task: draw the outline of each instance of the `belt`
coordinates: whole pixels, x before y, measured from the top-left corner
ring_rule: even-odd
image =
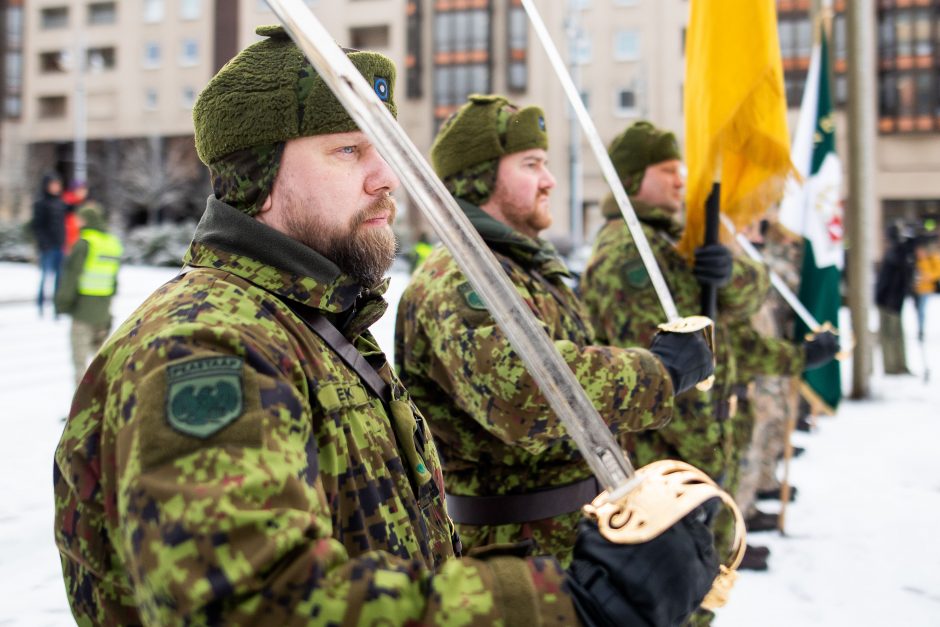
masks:
[[[447,494],[445,502],[448,513],[455,523],[471,525],[493,525],[516,524],[546,519],[578,511],[585,504],[590,502],[602,491],[594,476],[583,480],[557,487],[544,489],[528,493],[490,496],[467,496]]]

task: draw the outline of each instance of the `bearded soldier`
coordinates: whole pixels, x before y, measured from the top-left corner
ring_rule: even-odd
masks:
[[[528,374],[506,338],[447,250],[438,246],[415,273],[400,302],[396,324],[396,362],[401,376],[430,424],[443,456],[448,508],[467,547],[529,539],[564,562],[570,561],[580,507],[599,491],[588,466]],[[552,223],[548,199],[555,182],[547,163],[548,136],[543,111],[535,106],[521,108],[498,95],[474,95],[442,126],[431,149],[432,164],[578,378],[614,433],[661,427],[671,418],[673,393],[688,388],[711,372],[711,354],[700,335],[660,335],[649,350],[594,346],[594,331],[585,311],[566,282],[569,272],[551,245],[537,236]]]
[[[536,625],[609,624],[618,620],[661,625],[680,623],[706,593],[717,570],[706,527],[688,517],[648,544],[612,545],[585,521],[572,568],[566,571],[552,557],[524,557],[496,549],[475,559],[455,559],[460,544],[445,510],[440,460],[426,424],[367,329],[385,310],[383,276],[393,258],[395,205],[389,194],[399,186],[396,176],[281,28],[259,28],[262,37],[217,73],[193,107],[197,151],[209,168],[214,187],[179,276],[154,292],[120,327],[95,358],[79,388],[55,458],[56,538],[71,607],[78,624]],[[395,67],[379,53],[348,51],[348,57],[394,114]]]

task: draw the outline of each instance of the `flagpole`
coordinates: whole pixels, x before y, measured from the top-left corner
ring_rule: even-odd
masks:
[[[848,165],[849,208],[847,220],[849,246],[848,251],[849,301],[853,327],[857,343],[853,358],[851,397],[857,399],[870,397],[869,379],[871,371],[872,338],[868,326],[870,307],[873,299],[872,236],[872,222],[874,214],[874,143],[876,123],[874,106],[877,100],[874,78],[877,74],[872,44],[875,40],[875,8],[872,0],[858,0],[846,3],[846,15],[848,42],[848,92],[849,122],[846,126],[848,133]]]

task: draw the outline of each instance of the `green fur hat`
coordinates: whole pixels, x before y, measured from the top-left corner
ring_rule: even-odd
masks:
[[[659,129],[647,121],[638,121],[624,131],[611,142],[608,152],[615,168],[628,193],[633,195],[638,191],[647,167],[664,161],[682,158],[677,141],[673,133]]]
[[[442,179],[468,170],[482,163],[498,159],[505,155],[535,148],[548,149],[548,141],[544,113],[540,107],[531,106],[520,109],[503,96],[474,94],[469,97],[469,101],[446,121],[438,133],[431,148],[431,161],[436,172]]]
[[[263,26],[256,30],[257,34],[268,38],[249,46],[223,67],[202,91],[193,108],[196,148],[201,160],[208,165],[231,153],[258,145],[272,144],[299,137],[354,131],[358,127],[281,26]],[[374,88],[394,116],[397,112],[394,101],[395,65],[387,57],[373,52],[347,51],[347,56]]]
[[[77,211],[77,216],[82,224],[83,228],[98,230],[106,230],[107,224],[102,206],[98,203],[94,201],[87,201]]]

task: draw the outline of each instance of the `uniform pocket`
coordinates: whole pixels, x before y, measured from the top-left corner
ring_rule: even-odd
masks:
[[[399,400],[394,400],[390,402],[391,417],[400,450],[404,456],[414,485],[418,487],[425,485],[432,477],[431,473],[417,449],[416,443],[418,424],[409,402]]]

